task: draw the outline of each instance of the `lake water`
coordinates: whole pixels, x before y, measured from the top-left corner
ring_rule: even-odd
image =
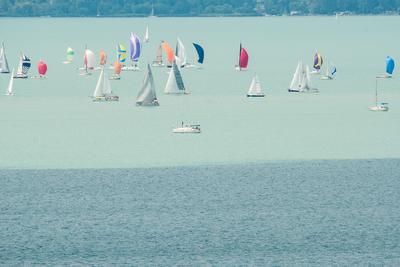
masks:
[[[16,67],[20,50],[33,60],[31,75],[37,75],[36,66],[39,59],[45,59],[49,68],[46,80],[14,80],[15,97],[0,96],[0,265],[9,266],[33,265],[104,266],[116,265],[185,266],[400,266],[399,194],[400,160],[400,82],[396,75],[379,83],[380,99],[389,102],[390,112],[372,113],[367,108],[374,103],[375,76],[384,73],[386,55],[399,59],[400,37],[393,32],[400,27],[400,17],[388,17],[305,17],[223,18],[77,18],[0,19],[0,36],[5,41],[9,64]],[[155,108],[135,107],[135,100],[145,72],[123,72],[121,81],[112,81],[113,91],[121,97],[117,103],[93,103],[90,97],[95,87],[99,73],[83,77],[78,75],[77,68],[82,66],[85,43],[97,54],[103,48],[114,61],[116,43],[128,44],[129,33],[133,31],[142,37],[148,24],[151,42],[145,44],[139,65],[144,70],[146,62],[153,62],[160,41],[165,40],[174,46],[178,36],[185,44],[189,62],[195,63],[196,57],[192,42],[199,42],[205,49],[206,57],[203,69],[182,69],[182,77],[191,94],[183,96],[164,95],[163,91],[168,76],[166,68],[153,68],[160,106]],[[287,90],[299,59],[310,65],[317,49],[327,62],[333,62],[339,70],[334,81],[322,81],[313,76],[313,85],[320,90],[320,94],[289,94]],[[201,124],[203,132],[198,135],[174,135],[170,131],[182,121]],[[266,98],[250,99],[245,98],[252,77],[257,72],[266,93]],[[240,41],[250,54],[249,70],[241,72],[235,71]],[[63,66],[67,46],[75,48],[76,56],[73,64]],[[6,89],[10,75],[0,75],[0,91]]]
[[[49,67],[47,80],[15,80],[15,97],[0,96],[0,122],[1,126],[0,151],[0,166],[16,168],[66,168],[171,166],[213,163],[233,163],[296,159],[393,158],[400,157],[400,124],[396,123],[400,114],[400,83],[397,78],[380,81],[380,98],[390,104],[389,113],[374,113],[367,110],[374,102],[375,76],[384,73],[386,55],[399,58],[398,48],[400,40],[393,32],[400,24],[400,17],[342,17],[336,20],[332,17],[283,17],[275,18],[139,18],[106,19],[102,18],[60,19],[45,18],[29,19],[1,19],[0,36],[5,41],[9,64],[16,67],[21,50],[33,60],[32,76],[37,74],[36,65],[39,59],[44,59]],[[164,95],[163,91],[168,76],[165,68],[153,68],[160,108],[135,107],[135,98],[141,86],[144,72],[123,72],[121,81],[112,82],[113,89],[120,97],[120,103],[93,103],[90,98],[97,81],[98,72],[89,77],[80,77],[76,68],[83,65],[83,52],[85,44],[97,54],[103,48],[114,61],[116,43],[122,42],[127,46],[130,31],[143,37],[146,25],[149,26],[150,42],[144,45],[140,66],[143,70],[147,62],[153,62],[160,40],[167,40],[173,47],[178,36],[185,44],[189,61],[195,63],[196,56],[192,41],[203,45],[206,55],[203,69],[182,69],[183,80],[192,94],[185,96]],[[317,49],[327,61],[333,62],[338,68],[337,79],[324,82],[313,76],[314,85],[321,91],[316,95],[286,93],[299,59],[310,65]],[[172,127],[180,125],[181,121],[202,124],[203,134],[186,136],[171,134]],[[249,99],[245,97],[252,77],[257,72],[266,93],[265,99]],[[233,69],[237,61],[240,40],[247,49],[250,57],[248,71],[238,72]],[[70,65],[62,65],[67,45],[76,49],[76,61]],[[9,79],[8,75],[0,75],[0,89],[5,90]]]
[[[0,170],[0,265],[11,266],[182,266],[400,266],[400,215],[399,211],[400,189],[398,170],[400,160],[351,160],[339,161],[320,161],[216,166],[167,168],[121,169],[37,170]]]

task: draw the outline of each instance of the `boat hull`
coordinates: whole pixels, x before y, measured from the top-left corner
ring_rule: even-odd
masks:
[[[381,111],[385,112],[389,110],[389,107],[385,106],[372,106],[368,108],[370,111]]]
[[[136,106],[144,106],[148,107],[155,106],[159,106],[159,102],[158,101],[154,101],[150,103],[148,103],[136,102]]]
[[[199,125],[196,125],[192,126],[185,126],[174,128],[172,131],[172,133],[185,133],[196,134],[201,133],[201,130]]]
[[[265,95],[249,95],[248,93],[247,97],[265,97]]]
[[[99,96],[101,97],[97,97],[93,98],[93,102],[97,102],[112,101],[119,101],[119,97],[117,96]]]

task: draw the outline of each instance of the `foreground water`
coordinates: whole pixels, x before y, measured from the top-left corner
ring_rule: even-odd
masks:
[[[47,80],[15,80],[15,97],[0,96],[0,167],[19,168],[100,168],[192,165],[210,163],[264,162],[270,160],[297,159],[400,158],[399,124],[400,108],[399,80],[396,78],[380,82],[380,98],[390,104],[389,113],[372,113],[366,108],[374,103],[375,76],[384,72],[386,55],[390,55],[398,60],[400,39],[392,30],[400,27],[400,17],[347,17],[336,20],[332,17],[264,18],[195,18],[51,19],[1,19],[0,36],[5,42],[10,65],[17,66],[19,51],[25,52],[33,61],[32,75],[36,74],[36,62],[42,58],[49,64]],[[206,57],[203,69],[182,69],[182,76],[192,94],[182,97],[163,95],[163,89],[167,78],[166,69],[153,69],[161,107],[153,109],[135,107],[135,98],[140,88],[144,72],[123,72],[121,81],[112,82],[113,89],[121,98],[120,103],[93,103],[90,98],[96,84],[98,73],[88,77],[80,77],[76,68],[83,65],[83,50],[86,43],[97,55],[102,48],[108,53],[110,62],[114,59],[116,42],[127,44],[130,31],[143,35],[148,24],[151,41],[143,46],[143,54],[139,63],[141,69],[155,58],[155,52],[160,40],[167,40],[173,47],[178,36],[185,44],[189,61],[195,63],[196,57],[192,42],[198,42],[205,47]],[[335,81],[321,81],[315,76],[312,81],[320,90],[319,95],[289,95],[287,89],[299,59],[310,65],[317,49],[327,61],[335,63],[339,71]],[[171,133],[172,127],[179,125],[182,121],[202,124],[203,134],[195,136],[176,136]],[[265,89],[266,99],[247,99],[245,95],[254,72],[258,74]],[[250,56],[249,71],[239,72],[235,71],[240,40],[248,50]],[[70,65],[62,65],[67,45],[76,49],[76,61]],[[0,91],[7,88],[8,75],[0,75]]]
[[[400,266],[400,215],[399,211],[400,187],[398,171],[400,160],[303,161],[279,162],[264,164],[141,169],[17,170],[0,170],[0,265],[9,266],[35,265],[46,266],[66,265],[71,266],[122,266],[171,266],[244,266]]]

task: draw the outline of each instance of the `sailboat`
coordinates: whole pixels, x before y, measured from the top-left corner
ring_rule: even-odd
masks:
[[[180,68],[185,67],[187,59],[186,55],[185,48],[182,42],[178,37],[177,40],[177,41],[175,53],[176,59],[175,57],[176,63]]]
[[[114,63],[113,70],[114,68],[114,75],[110,77],[110,80],[119,80],[121,79],[120,75],[122,67],[121,64],[117,59]]]
[[[69,47],[67,48],[66,57],[66,61],[63,61],[63,64],[69,64],[73,61],[75,52],[74,51],[71,47]]]
[[[94,92],[93,95],[93,101],[118,101],[119,97],[113,94],[109,80],[104,66],[102,66],[100,75]]]
[[[236,70],[242,71],[243,70],[247,69],[248,63],[248,54],[245,48],[243,48],[241,43],[240,42],[239,57],[239,63],[240,64],[236,65]]]
[[[203,64],[204,60],[204,51],[203,47],[196,43],[193,43],[193,45],[195,48],[198,56],[198,60],[196,61],[200,64]]]
[[[314,70],[310,73],[315,74],[319,74],[320,72],[320,70],[323,64],[323,59],[321,55],[317,52],[316,53],[314,56],[314,61],[313,66]]]
[[[302,62],[299,62],[297,66],[296,70],[293,76],[290,86],[288,90],[290,92],[313,92],[315,93],[319,91],[315,88],[312,88],[311,83],[310,71],[308,66],[304,66]]]
[[[148,17],[151,18],[158,17],[156,16],[155,15],[154,8],[154,4],[152,4],[151,12],[150,13]]]
[[[176,63],[177,62],[173,61],[172,68],[172,69],[169,74],[169,77],[166,84],[164,92],[167,94],[188,94],[188,93],[183,82],[181,74],[179,68]]]
[[[45,77],[47,70],[47,64],[42,60],[40,60],[37,67],[38,67],[38,68],[39,77],[37,78],[45,78]]]
[[[167,42],[163,41],[162,42],[162,46],[165,51],[166,55],[167,55],[167,59],[169,64],[168,63],[167,67],[172,67],[173,62],[175,58],[174,52],[172,48]]]
[[[375,106],[370,106],[369,109],[371,111],[387,111],[389,110],[388,103],[382,103],[384,102],[378,103],[378,78],[380,78],[381,77],[377,77],[376,81],[375,92]]]
[[[9,73],[9,67],[7,59],[5,52],[4,42],[2,42],[2,44],[0,54],[0,73]]]
[[[132,33],[131,32],[130,39],[130,57],[133,63],[133,65],[131,66],[127,66],[122,68],[123,71],[138,71],[139,69],[139,67],[137,65],[137,63],[139,59],[141,51],[141,46],[139,37],[136,34]]]
[[[136,101],[136,105],[139,106],[159,106],[159,103],[156,96],[155,85],[150,65],[148,63],[147,68],[147,72],[143,81],[143,83],[142,88],[137,97]]]
[[[15,95],[13,94],[13,90],[14,74],[14,68],[11,73],[9,82],[5,95],[7,96],[11,96]]]
[[[265,96],[262,92],[261,84],[259,80],[258,75],[255,75],[252,80],[250,87],[247,94],[247,97],[263,97]]]
[[[118,44],[117,47],[117,58],[120,63],[125,63],[127,56],[127,51],[124,45],[120,44]]]
[[[159,47],[157,49],[156,55],[156,59],[157,60],[153,61],[152,66],[155,67],[160,67],[164,66],[163,62],[162,51],[163,47],[162,49],[162,43],[160,43]]]
[[[144,35],[143,41],[146,43],[150,42],[149,41],[149,31],[148,26],[146,26],[145,37]]]
[[[332,80],[336,74],[337,73],[337,69],[336,66],[331,63],[327,64],[325,64],[325,74],[320,77],[321,80]]]
[[[24,54],[21,54],[20,57],[19,64],[16,75],[15,74],[14,78],[28,78],[28,72],[31,66],[31,62],[29,58]]]
[[[90,75],[92,74],[88,71],[90,70],[94,70],[95,66],[95,54],[90,50],[86,48],[85,50],[84,57],[84,67],[79,69],[84,70],[84,72],[81,72],[80,75]]]
[[[395,66],[395,62],[393,58],[389,56],[387,56],[386,61],[386,71],[385,75],[376,77],[379,78],[392,78],[392,77],[394,70]]]

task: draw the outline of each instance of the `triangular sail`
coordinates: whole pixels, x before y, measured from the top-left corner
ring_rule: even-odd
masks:
[[[163,63],[162,50],[162,44],[160,44],[157,50],[156,56],[156,60],[155,62],[160,65]]]
[[[257,75],[255,75],[252,80],[249,90],[247,95],[250,96],[263,96],[261,85],[259,79]]]
[[[204,50],[199,44],[195,43],[193,43],[194,46],[197,52],[198,56],[198,63],[203,64],[204,60]]]
[[[147,42],[145,43],[149,42],[149,30],[147,25],[144,38],[144,42]]]
[[[179,38],[177,38],[176,53],[175,52],[176,57],[177,65],[181,67],[186,65],[186,55],[185,48],[182,42]]]
[[[95,90],[93,94],[93,97],[100,97],[113,94],[112,93],[111,86],[106,72],[104,66],[101,67],[101,72],[96,86]]]
[[[22,77],[27,77],[28,72],[31,66],[31,62],[29,58],[24,54],[23,53],[20,57],[19,66],[17,72],[17,76]]]
[[[143,84],[142,88],[137,97],[136,102],[137,105],[150,106],[157,106],[159,105],[157,100],[154,81],[151,69],[149,63],[147,67],[148,70],[143,81]]]
[[[297,66],[296,70],[294,74],[290,85],[290,89],[299,89],[301,86],[301,80],[302,64],[300,61]]]
[[[3,42],[1,47],[0,56],[0,73],[8,73],[10,72],[8,63],[7,58],[5,52],[4,42]]]
[[[139,38],[136,34],[132,33],[131,32],[130,39],[130,54],[131,60],[135,63],[137,63],[139,59],[141,51],[140,39]]]
[[[171,93],[179,94],[180,93],[185,93],[186,89],[185,88],[181,74],[179,68],[176,63],[174,60],[167,82],[164,92],[168,94]]]
[[[11,75],[7,89],[6,94],[7,95],[13,95],[13,90],[14,74],[14,68],[11,73]]]

